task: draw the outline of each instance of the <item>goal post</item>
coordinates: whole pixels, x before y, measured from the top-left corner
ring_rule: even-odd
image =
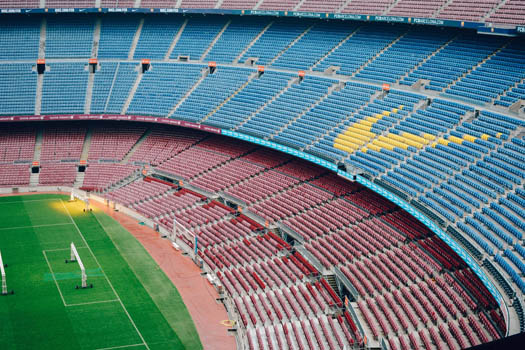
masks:
[[[188,247],[185,250],[193,259],[198,256],[198,252],[199,248],[198,243],[198,237],[193,233],[181,224],[177,222],[176,218],[174,218],[173,225],[173,235],[172,240],[178,244],[183,243],[181,247]],[[190,245],[194,245],[192,250]]]
[[[66,260],[66,263],[71,262],[77,262],[80,268],[81,272],[81,288],[87,288],[87,276],[86,271],[81,259],[75,246],[73,242],[72,242],[70,246],[70,260]],[[90,288],[94,287],[92,286],[94,285],[90,284]],[[78,290],[78,285],[77,288]]]
[[[7,289],[7,284],[5,271],[5,267],[7,267],[7,265],[4,265],[1,253],[0,251],[0,271],[2,287],[2,295],[6,295],[9,294],[8,290]],[[14,291],[9,292],[12,294],[14,294]]]
[[[76,201],[77,199],[80,200],[85,203],[85,207],[83,211],[86,212],[91,211],[90,206],[89,198],[89,194],[83,191],[76,189],[72,189],[71,191],[70,198],[70,202]]]

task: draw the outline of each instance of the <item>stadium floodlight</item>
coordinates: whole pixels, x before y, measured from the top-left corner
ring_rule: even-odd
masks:
[[[81,270],[81,277],[82,281],[81,288],[87,288],[87,277],[86,273],[85,268],[80,257],[76,248],[73,242],[71,244],[71,256],[70,261],[66,259],[65,263],[72,262],[78,262],[78,264]],[[93,288],[93,284],[90,284],[89,288]],[[80,288],[77,284],[76,289]]]
[[[2,259],[1,251],[0,253],[0,271],[2,282],[2,295],[6,295],[9,294],[7,288],[6,276],[5,271],[5,267],[7,267],[7,263],[5,266]],[[11,291],[10,294],[14,294],[14,291]]]
[[[74,201],[78,199],[84,202],[85,203],[85,207],[82,211],[87,212],[92,210],[90,207],[89,196],[86,192],[75,189],[71,190],[70,198],[70,202]]]

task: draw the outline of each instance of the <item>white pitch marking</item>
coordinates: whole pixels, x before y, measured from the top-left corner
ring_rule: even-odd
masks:
[[[44,227],[63,226],[68,225],[72,225],[72,223],[59,223],[57,224],[46,224],[30,226],[9,227],[5,228],[0,228],[0,230],[13,230],[20,229],[33,228]]]
[[[77,223],[73,219],[69,211],[62,200],[60,200],[70,219],[73,224],[83,240],[86,246],[89,250],[94,259],[99,266],[106,279],[112,290],[116,296],[122,307],[139,336],[143,342],[147,350],[149,350],[149,347],[135,323],[124,305],[121,300],[118,294],[114,288],[111,282],[105,273],[103,269],[95,255],[91,249],[85,238],[78,227]],[[138,345],[142,345],[142,344],[135,344]]]
[[[50,264],[45,251],[42,251],[46,261],[50,270],[54,281],[58,290],[62,300],[65,307],[67,307],[67,305],[63,296],[61,292],[60,288],[56,279],[55,280],[55,275],[51,266],[51,264]]]

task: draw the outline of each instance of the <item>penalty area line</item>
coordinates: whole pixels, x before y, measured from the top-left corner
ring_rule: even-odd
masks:
[[[143,336],[125,306],[121,299],[110,280],[105,273],[104,270],[89,245],[70,213],[63,200],[60,199],[62,205],[66,211],[72,223],[83,240],[85,245],[90,252],[93,258],[99,267],[113,292],[117,298],[120,303],[122,308],[136,331],[143,343],[141,344],[136,344],[132,346],[144,345],[147,350],[151,350],[150,349]]]
[[[0,231],[7,230],[25,229],[30,228],[49,227],[59,226],[72,225],[72,223],[60,223],[56,224],[47,224],[28,226],[9,227],[4,228],[0,228]]]
[[[61,298],[64,306],[67,307],[67,305],[64,298],[57,281],[55,277],[55,275],[51,266],[51,264],[50,264],[45,251],[42,251],[45,259],[51,272],[52,276],[53,279],[55,283]]]
[[[103,348],[99,348],[95,350],[106,350],[119,349],[131,347],[143,346],[146,344],[140,343],[139,344],[135,344],[119,346]]]

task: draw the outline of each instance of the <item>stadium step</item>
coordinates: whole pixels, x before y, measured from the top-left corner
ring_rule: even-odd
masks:
[[[303,5],[306,0],[300,0],[297,4],[293,9],[293,11],[299,11],[300,7]]]
[[[475,65],[471,67],[467,70],[460,76],[446,87],[443,91],[446,91],[474,71],[485,63],[490,59],[501,51],[506,48],[510,41],[507,41],[507,42],[498,48],[482,60]]]
[[[43,137],[43,129],[41,128],[39,128],[36,133],[35,142],[35,147],[34,151],[33,162],[40,162],[41,156],[42,145]]]
[[[40,34],[39,49],[38,58],[42,58],[41,59],[45,58],[46,35],[47,29],[47,20],[44,16],[41,21]]]
[[[353,78],[369,65],[369,64],[373,62],[378,58],[384,53],[390,49],[390,47],[391,47],[404,37],[408,32],[409,31],[406,31],[388,44],[374,56],[371,58],[357,69],[351,76]]]
[[[85,174],[85,172],[77,172],[77,173],[74,184],[73,183],[73,188],[81,188],[83,185]]]
[[[89,151],[91,143],[92,135],[92,130],[93,129],[89,128],[86,133],[84,140],[82,151],[80,159],[81,162],[87,162]]]
[[[213,110],[209,113],[202,119],[198,122],[201,124],[205,122],[205,121],[219,110],[221,109],[224,104],[225,104],[238,94],[241,91],[250,83],[252,82],[252,80],[258,76],[258,73],[252,73],[244,84],[240,86],[237,90],[223,101]]]
[[[280,91],[264,104],[240,123],[240,124],[233,128],[234,131],[236,131],[241,127],[247,123],[248,121],[259,113],[270,104],[274,101],[280,96],[284,93],[299,79],[294,77],[289,80],[287,85]]]
[[[338,49],[353,36],[357,33],[359,32],[360,27],[358,27],[348,35],[335,46],[322,57],[312,66],[310,70],[313,71],[325,58],[329,57],[332,53]]]
[[[201,76],[197,81],[185,94],[175,105],[172,109],[168,114],[168,118],[170,118],[175,112],[183,103],[193,92],[193,91],[197,89],[207,76],[208,76],[209,72],[208,68],[204,68],[201,72]]]
[[[135,152],[151,133],[151,129],[147,129],[142,135],[123,158],[121,162],[119,163],[123,164],[127,164],[129,162],[128,161]]]
[[[218,0],[214,7],[214,9],[219,9],[221,6],[224,0]]]
[[[339,85],[339,81],[330,86],[325,94],[319,99],[312,104],[302,112],[298,114],[287,123],[284,125],[278,130],[269,136],[270,140],[285,130],[289,127],[296,121],[303,116],[316,107],[332,94],[336,89]]]
[[[136,8],[140,8],[141,4],[141,0],[135,0],[133,7]]]
[[[93,40],[91,57],[93,58],[97,58],[98,56],[98,50],[100,38],[101,28],[101,18],[97,18],[95,22],[95,26],[93,36]]]
[[[220,38],[224,32],[228,27],[231,23],[232,21],[231,19],[227,21],[221,30],[216,36],[204,52],[201,56],[200,59],[201,61],[205,60],[208,54],[211,50],[215,44]]]
[[[497,11],[509,1],[510,0],[500,0],[499,4],[490,8],[490,10],[486,13],[482,19],[482,21],[486,21],[489,17]]]
[[[341,126],[351,117],[357,114],[365,108],[372,102],[380,96],[382,92],[379,91],[371,95],[369,101],[365,104],[359,109],[354,112],[354,113],[349,115],[333,127],[328,130],[327,131],[327,132],[317,138],[311,143],[304,148],[303,150],[307,150],[317,143],[321,140],[328,136],[334,130]]]
[[[138,87],[139,86],[143,76],[142,70],[139,70],[136,79],[130,92],[124,105],[122,109],[121,114],[122,115],[126,114],[126,113]]]
[[[256,4],[253,9],[253,10],[257,10],[262,4],[264,0],[258,0]]]
[[[36,115],[40,115],[41,111],[42,99],[42,92],[43,86],[44,74],[38,74],[37,77],[36,95],[35,98],[35,109],[34,114]]]
[[[91,106],[93,89],[95,74],[96,73],[89,73],[85,97],[84,108],[84,114],[90,114],[90,110]]]
[[[455,0],[448,0],[430,17],[433,18],[437,18],[438,15],[447,7]]]
[[[171,54],[180,38],[188,22],[188,19],[185,19],[179,30],[175,36],[164,58],[164,61],[166,61],[170,59]]]
[[[40,173],[31,173],[30,177],[29,186],[31,187],[38,186],[39,182],[39,177]]]
[[[239,55],[233,62],[234,64],[239,63],[239,61],[244,55],[259,39],[272,25],[274,22],[275,21],[270,21],[261,31],[243,50]],[[245,62],[240,62],[243,63]]]
[[[144,24],[144,18],[141,18],[133,39],[132,44],[130,50],[128,54],[128,60],[132,60],[134,58],[134,54],[137,46],[137,44],[140,38],[142,29]]]
[[[292,47],[316,25],[314,24],[312,24],[298,36],[288,45],[273,58],[268,64],[269,67],[290,48]]]
[[[387,15],[400,1],[401,0],[395,0],[393,3],[384,10],[383,15]]]
[[[416,65],[411,68],[407,73],[400,78],[399,77],[398,82],[402,81],[403,80],[411,74],[418,69],[429,60],[436,55],[442,50],[445,48],[458,37],[456,35],[442,45],[428,56],[421,61]]]

